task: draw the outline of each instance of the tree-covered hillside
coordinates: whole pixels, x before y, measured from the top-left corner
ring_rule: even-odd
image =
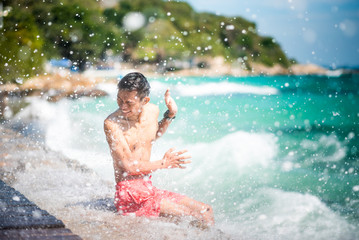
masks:
[[[248,67],[254,62],[258,62],[270,66],[278,63],[287,68],[291,64],[280,47],[272,37],[258,35],[256,31],[256,24],[239,17],[228,17],[207,13],[197,13],[187,2],[175,1],[151,0],[120,0],[116,6],[108,8],[99,0],[3,0],[3,9],[7,9],[7,14],[3,18],[3,26],[0,30],[0,82],[21,81],[37,73],[41,73],[43,64],[47,60],[54,58],[68,58],[81,72],[88,66],[104,60],[107,54],[119,55],[126,61],[137,63],[158,63],[162,61],[174,59],[183,60],[190,60],[195,57],[209,57],[222,56],[229,62],[238,61]],[[133,24],[138,25],[139,21],[143,21],[143,25],[137,29],[127,27],[124,20],[129,19],[129,12],[138,17],[132,18]]]

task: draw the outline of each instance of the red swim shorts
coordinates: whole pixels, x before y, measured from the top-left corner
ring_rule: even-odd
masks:
[[[114,202],[118,212],[123,215],[135,214],[137,216],[158,217],[160,213],[160,204],[162,199],[167,199],[176,203],[178,203],[184,196],[179,194],[155,188],[150,180],[138,179],[134,179],[132,180],[128,180],[117,183],[116,187],[115,200]]]

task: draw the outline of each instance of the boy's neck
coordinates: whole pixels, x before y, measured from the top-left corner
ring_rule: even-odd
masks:
[[[127,117],[122,118],[127,121],[128,121],[128,122],[133,124],[140,123],[141,118],[141,114],[142,112],[138,115],[127,118]]]

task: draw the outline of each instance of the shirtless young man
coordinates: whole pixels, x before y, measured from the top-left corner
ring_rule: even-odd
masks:
[[[116,184],[115,204],[119,213],[125,215],[133,214],[137,216],[145,216],[149,217],[162,215],[167,216],[193,216],[207,225],[214,225],[214,220],[212,208],[208,205],[179,194],[155,188],[150,181],[150,174],[158,169],[185,168],[183,165],[190,163],[189,156],[185,156],[186,150],[180,151],[176,151],[172,148],[167,151],[162,159],[157,161],[150,161],[152,145],[156,139],[163,135],[177,112],[177,106],[168,89],[165,94],[165,102],[168,108],[162,120],[158,123],[159,110],[158,106],[150,103],[149,92],[150,86],[145,77],[140,73],[128,73],[118,84],[117,104],[120,108],[108,116],[104,123],[104,129],[113,160]]]

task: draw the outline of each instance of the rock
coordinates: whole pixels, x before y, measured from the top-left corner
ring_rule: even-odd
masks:
[[[327,74],[328,71],[329,70],[314,64],[296,64],[292,66],[291,66],[289,70],[290,73],[294,75],[323,75]]]
[[[69,97],[73,99],[76,99],[82,97],[103,97],[109,95],[105,91],[97,89],[91,89],[89,90],[84,90],[76,91],[67,95],[67,97]]]
[[[96,84],[100,81],[97,79],[85,77],[83,74],[74,73],[74,74],[68,71],[63,71],[50,75],[43,75],[32,78],[25,81],[23,85],[10,84],[6,84],[0,85],[0,92],[7,93],[7,95],[28,96],[45,96],[48,101],[55,102],[65,97],[69,97],[75,99],[81,97],[100,97],[105,96],[108,94],[102,90],[96,89]]]
[[[86,77],[82,74],[77,73],[73,74],[68,71],[62,71],[55,74],[38,76],[27,80],[22,85],[12,84],[0,84],[0,120],[9,118],[9,99],[31,96],[43,97],[50,102],[56,102],[66,97],[73,99],[77,99],[81,97],[101,97],[109,95],[105,91],[96,89],[96,85],[104,80],[100,79]]]
[[[252,68],[252,74],[257,75],[284,75],[289,73],[288,69],[287,69],[282,66],[278,64],[275,65],[271,67],[266,66],[262,64],[254,63],[251,64]]]
[[[68,96],[68,95],[65,91],[57,90],[56,90],[52,89],[54,90],[50,91],[49,90],[50,94],[46,96],[46,99],[50,102],[57,102],[62,99]]]

